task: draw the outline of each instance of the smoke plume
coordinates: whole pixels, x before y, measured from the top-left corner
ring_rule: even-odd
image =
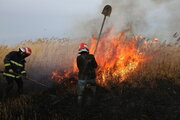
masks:
[[[81,23],[77,25],[79,30],[77,34],[80,36],[87,36],[98,33],[103,19],[103,15],[100,14],[104,6],[108,4],[112,6],[112,12],[111,17],[107,19],[104,30],[112,26],[114,26],[116,32],[119,32],[126,29],[131,29],[135,35],[136,34],[142,35],[144,36],[154,38],[152,37],[157,37],[161,39],[162,40],[170,40],[170,39],[175,32],[180,32],[180,22],[179,24],[180,18],[179,10],[180,1],[178,0],[102,0],[102,4],[99,8],[99,14],[94,13],[96,15],[93,19],[89,20],[83,19],[86,21],[81,21]]]

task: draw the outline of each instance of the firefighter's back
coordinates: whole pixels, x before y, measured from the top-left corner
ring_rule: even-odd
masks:
[[[95,59],[94,56],[94,55],[86,53],[84,53],[77,57],[77,63],[79,70],[79,75],[78,73],[79,79],[84,80],[90,79],[94,79],[96,78],[95,69],[96,67],[97,69],[97,64]]]

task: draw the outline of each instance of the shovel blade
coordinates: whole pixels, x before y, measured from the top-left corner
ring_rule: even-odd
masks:
[[[103,10],[102,13],[102,14],[106,16],[110,16],[110,15],[112,11],[112,7],[110,5],[106,5]]]

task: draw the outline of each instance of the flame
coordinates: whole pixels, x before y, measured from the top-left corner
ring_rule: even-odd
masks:
[[[144,62],[145,60],[143,52],[140,52],[140,51],[137,46],[137,39],[140,38],[142,39],[142,36],[132,36],[129,38],[126,37],[128,36],[124,35],[130,31],[128,30],[125,31],[117,34],[112,34],[112,31],[107,35],[102,36],[101,40],[100,41],[101,44],[99,44],[97,52],[95,55],[97,61],[99,65],[98,74],[99,72],[97,79],[100,84],[104,84],[108,81],[111,80],[116,80],[116,82],[119,81],[119,82],[125,80],[128,76],[131,73],[138,67],[139,63]],[[97,39],[93,37],[92,36],[91,50],[90,48],[91,53],[94,51],[95,47],[95,41],[97,41]]]
[[[72,72],[71,71],[71,70],[67,71],[64,71],[63,74],[59,74],[59,72],[58,71],[54,72],[52,72],[52,77],[50,78],[54,80],[58,83],[63,82],[64,78],[69,78],[70,77]]]
[[[98,68],[96,72],[97,72],[97,82],[101,85],[105,85],[110,81],[120,82],[126,80],[131,73],[137,69],[139,64],[144,62],[148,60],[148,58],[146,55],[145,49],[149,47],[147,46],[154,43],[158,41],[158,39],[156,38],[150,41],[147,41],[145,37],[132,34],[128,36],[128,34],[132,32],[130,30],[126,30],[122,32],[115,34],[114,35],[113,27],[106,32],[102,35],[98,46],[97,51],[95,54],[95,57],[99,67]],[[59,75],[58,72],[52,72],[52,78],[59,82],[63,79],[72,75],[72,73],[77,76],[77,74],[78,70],[76,66],[76,61],[74,61],[73,67],[74,68],[67,71],[64,71],[63,74]],[[91,38],[90,52],[92,55],[94,51],[96,46],[97,38],[93,36]]]

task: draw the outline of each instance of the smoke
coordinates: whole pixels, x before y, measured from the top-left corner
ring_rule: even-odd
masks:
[[[180,1],[178,0],[102,0],[102,4],[99,8],[99,14],[94,13],[96,15],[93,19],[89,20],[85,19],[81,21],[81,23],[76,25],[76,29],[78,25],[78,33],[75,33],[81,36],[87,36],[98,33],[103,19],[103,15],[100,14],[104,6],[108,4],[112,6],[112,12],[111,17],[107,19],[104,30],[112,26],[114,26],[116,32],[118,32],[122,31],[126,29],[131,29],[135,35],[136,34],[137,34],[152,38],[154,37],[158,37],[162,40],[170,40],[175,32],[180,32],[180,26],[179,22],[180,20],[179,7]]]

